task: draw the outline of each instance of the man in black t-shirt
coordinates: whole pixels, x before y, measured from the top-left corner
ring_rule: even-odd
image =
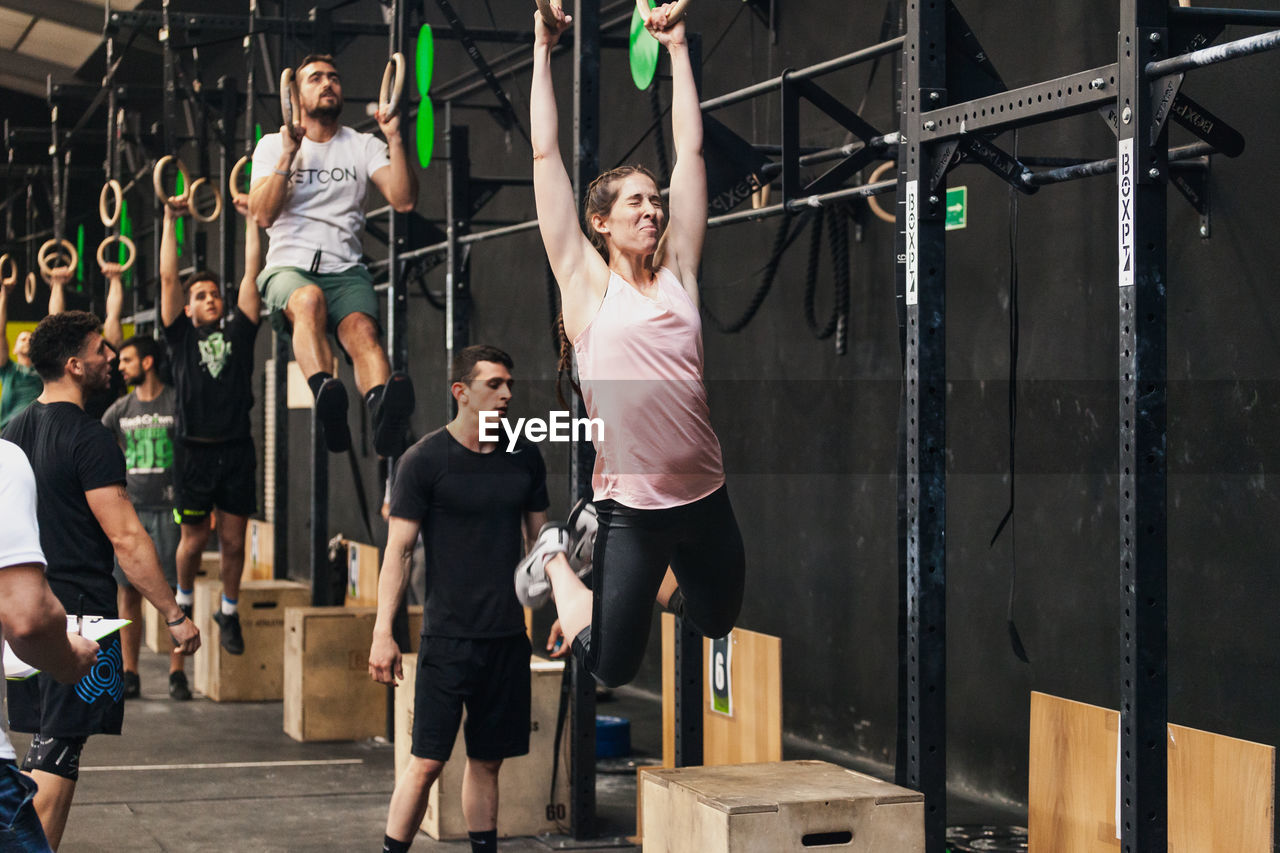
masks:
[[[68,613],[112,617],[116,615],[116,587],[112,574],[112,550],[127,577],[167,620],[174,643],[187,655],[199,648],[199,632],[183,613],[163,577],[157,554],[127,495],[124,457],[108,429],[83,411],[86,397],[108,384],[111,351],[100,331],[100,320],[87,312],[73,311],[42,319],[31,339],[31,359],[44,384],[42,395],[8,424],[2,436],[18,445],[28,457],[36,477],[38,517],[49,585]],[[75,790],[80,752],[88,735],[120,733],[123,716],[120,639],[117,632],[102,640],[98,665],[76,685],[61,685],[43,673],[8,686],[12,729],[35,734],[23,765],[39,783],[36,806],[52,847],[58,845]]]
[[[495,850],[499,767],[505,758],[527,754],[530,716],[529,642],[509,571],[545,522],[548,503],[543,460],[536,445],[524,441],[508,452],[504,441],[480,441],[480,412],[496,412],[505,417],[512,386],[510,356],[492,346],[469,346],[457,354],[451,372],[451,391],[459,407],[456,419],[414,444],[399,460],[392,487],[388,538],[379,581],[378,608],[369,661],[371,678],[390,685],[403,676],[400,651],[391,636],[391,624],[407,585],[415,540],[421,531],[426,553],[426,593],[416,686],[411,762],[397,781],[388,814],[384,851],[406,852],[425,814],[429,790],[451,754],[465,703],[467,760],[461,800],[474,850]]]
[[[255,453],[250,431],[249,412],[254,402],[252,391],[253,349],[259,322],[260,298],[254,281],[261,266],[258,227],[250,221],[245,233],[246,270],[238,292],[237,311],[224,318],[222,292],[216,277],[206,271],[197,271],[180,284],[175,226],[177,218],[187,213],[186,203],[170,197],[165,206],[160,258],[161,314],[164,336],[169,350],[177,399],[175,460],[176,518],[182,526],[177,555],[178,586],[177,600],[189,614],[193,599],[194,579],[211,530],[211,512],[217,508],[222,588],[221,603],[213,618],[218,625],[221,645],[231,654],[242,654],[244,647],[237,607],[244,562],[245,533],[249,516],[256,511]]]

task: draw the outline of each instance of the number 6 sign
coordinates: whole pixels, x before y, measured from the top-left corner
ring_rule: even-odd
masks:
[[[731,679],[732,667],[732,632],[725,637],[711,640],[709,682],[712,712],[733,716]]]

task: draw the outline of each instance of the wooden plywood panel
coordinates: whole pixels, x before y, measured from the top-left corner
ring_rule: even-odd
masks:
[[[1120,850],[1115,831],[1116,756],[1120,712],[1035,692],[1031,697],[1029,792],[1029,838],[1031,853],[1069,853]],[[1169,853],[1272,853],[1275,774],[1274,747],[1170,724],[1168,750]]]
[[[1271,853],[1273,846],[1274,777],[1275,751],[1273,747],[1170,724],[1169,729],[1169,853]]]
[[[733,695],[733,717],[710,711],[710,686],[705,674],[710,671],[711,640],[703,640],[703,703],[704,749],[703,762],[704,766],[780,761],[782,751],[782,727],[781,642],[778,637],[736,628],[732,633],[731,680]],[[663,766],[674,767],[674,653],[675,617],[665,612],[662,616]]]
[[[1119,720],[1118,712],[1033,691],[1031,698],[1028,831],[1031,853],[1100,853],[1119,850],[1114,819],[1116,786],[1115,767]]]
[[[244,580],[274,580],[274,539],[273,526],[270,522],[251,518],[247,525],[244,573]]]
[[[380,550],[374,546],[345,539],[341,541],[347,552],[347,579],[344,605],[357,607],[377,606],[377,593],[380,564]]]

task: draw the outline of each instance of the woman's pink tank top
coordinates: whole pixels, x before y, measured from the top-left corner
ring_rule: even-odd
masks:
[[[725,482],[720,444],[711,427],[704,383],[701,323],[697,307],[672,273],[664,267],[658,271],[656,297],[650,300],[612,272],[601,307],[574,343],[580,381],[589,416],[603,421],[603,440],[595,436],[597,457],[593,474],[594,499],[611,499],[635,509],[658,509],[688,504],[712,493]]]

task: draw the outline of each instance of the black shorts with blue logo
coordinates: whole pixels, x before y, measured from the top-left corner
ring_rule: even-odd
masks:
[[[8,699],[11,730],[40,735],[46,738],[73,738],[101,734],[120,734],[124,715],[121,646],[119,631],[102,638],[97,662],[89,673],[76,684],[61,684],[43,671],[23,681],[8,681]]]

